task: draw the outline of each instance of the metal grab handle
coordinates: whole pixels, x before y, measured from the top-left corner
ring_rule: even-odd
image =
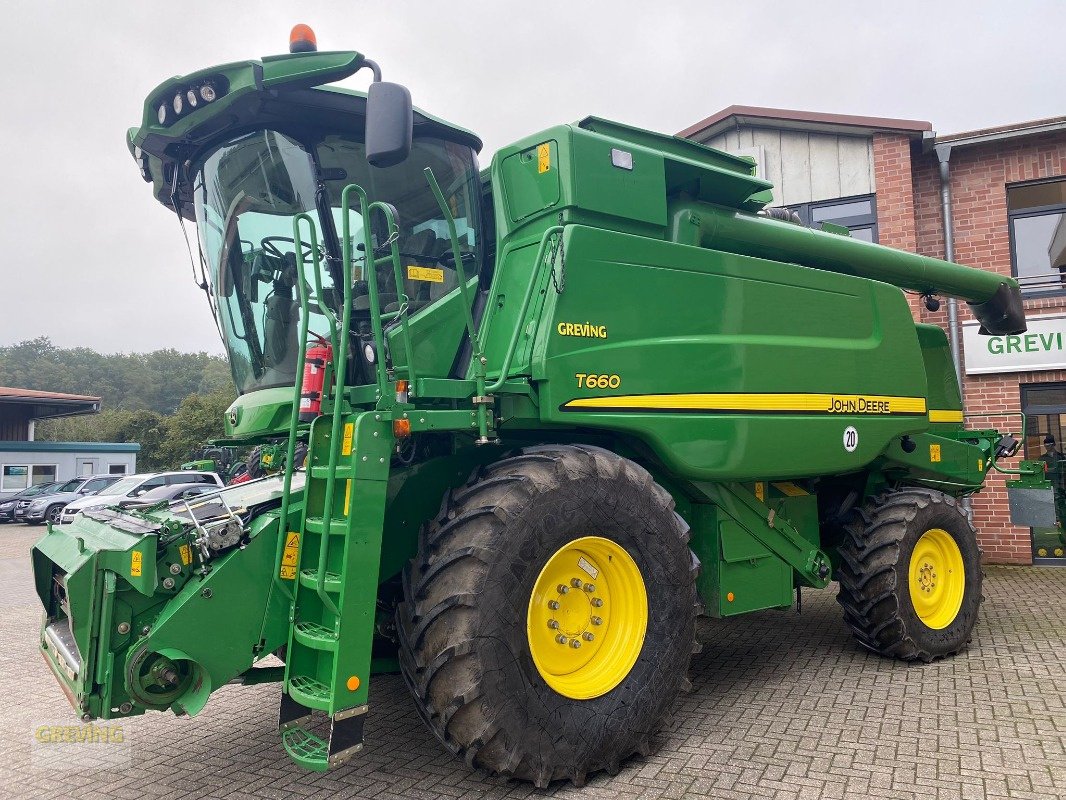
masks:
[[[560,225],[550,227],[546,230],[541,240],[537,255],[533,263],[530,280],[526,288],[516,325],[512,333],[497,380],[490,385],[485,387],[484,392],[491,393],[500,389],[507,380],[513,358],[517,349],[518,341],[523,331],[523,327],[521,323],[524,319],[533,295],[548,244],[555,235],[562,236],[564,228]]]

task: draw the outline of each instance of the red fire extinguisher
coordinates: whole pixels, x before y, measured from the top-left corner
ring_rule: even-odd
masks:
[[[332,346],[321,338],[318,344],[308,348],[306,352],[303,377],[303,389],[301,395],[299,418],[300,422],[310,422],[321,414],[321,403],[323,395],[326,366],[332,362],[333,356]]]

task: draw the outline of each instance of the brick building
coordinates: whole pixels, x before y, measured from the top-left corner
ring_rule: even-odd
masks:
[[[1027,457],[1048,459],[1053,477],[1066,490],[1066,457],[1062,456],[1066,427],[1066,130],[1066,116],[956,134],[937,135],[929,122],[731,106],[678,134],[726,151],[756,158],[760,175],[775,183],[776,204],[794,209],[808,225],[829,222],[848,226],[855,237],[1020,278],[1023,285],[1029,332],[1021,337],[986,337],[977,335],[977,326],[965,303],[943,303],[938,311],[929,311],[920,297],[908,295],[915,318],[945,326],[957,351],[967,414],[973,427],[993,426],[1018,433],[1023,411],[1028,416],[1023,448]],[[992,472],[984,491],[972,499],[973,513],[986,559],[991,562],[1066,564],[1066,540],[1061,529],[1027,529],[1010,525],[1003,476]],[[1066,524],[1066,502],[1059,519]]]

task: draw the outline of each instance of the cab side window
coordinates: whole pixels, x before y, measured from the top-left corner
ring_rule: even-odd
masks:
[[[144,482],[131,493],[131,496],[138,496],[152,490],[166,485],[166,479],[162,476],[149,479]]]

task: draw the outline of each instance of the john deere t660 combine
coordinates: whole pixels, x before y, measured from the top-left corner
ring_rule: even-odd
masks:
[[[218,66],[166,81],[150,94],[128,147],[157,201],[198,228],[203,278],[240,393],[225,421],[234,444],[288,438],[284,472],[227,489],[213,498],[140,512],[102,509],[49,532],[33,551],[36,584],[46,611],[41,652],[80,716],[111,719],[158,709],[196,715],[216,689],[235,680],[280,682],[280,740],[295,762],[314,770],[343,763],[361,747],[374,674],[401,670],[420,714],[446,747],[474,766],[539,784],[615,768],[632,752],[643,752],[686,681],[698,613],[721,617],[790,606],[801,587],[823,588],[836,579],[845,622],[864,646],[890,657],[925,661],[956,653],[968,643],[981,599],[980,551],[960,499],[981,489],[987,471],[1018,446],[996,430],[967,430],[948,344],[940,328],[914,323],[902,290],[965,299],[989,334],[1024,331],[1019,289],[1012,279],[855,240],[844,229],[811,230],[768,208],[772,190],[748,161],[686,141],[593,117],[545,130],[500,150],[480,173],[476,135],[411,107],[410,95],[360,52],[317,52],[309,31],[298,28],[289,54]],[[364,68],[375,76],[366,94],[332,85]],[[292,454],[303,440],[310,450],[303,469]],[[274,653],[285,667],[255,666]]]

